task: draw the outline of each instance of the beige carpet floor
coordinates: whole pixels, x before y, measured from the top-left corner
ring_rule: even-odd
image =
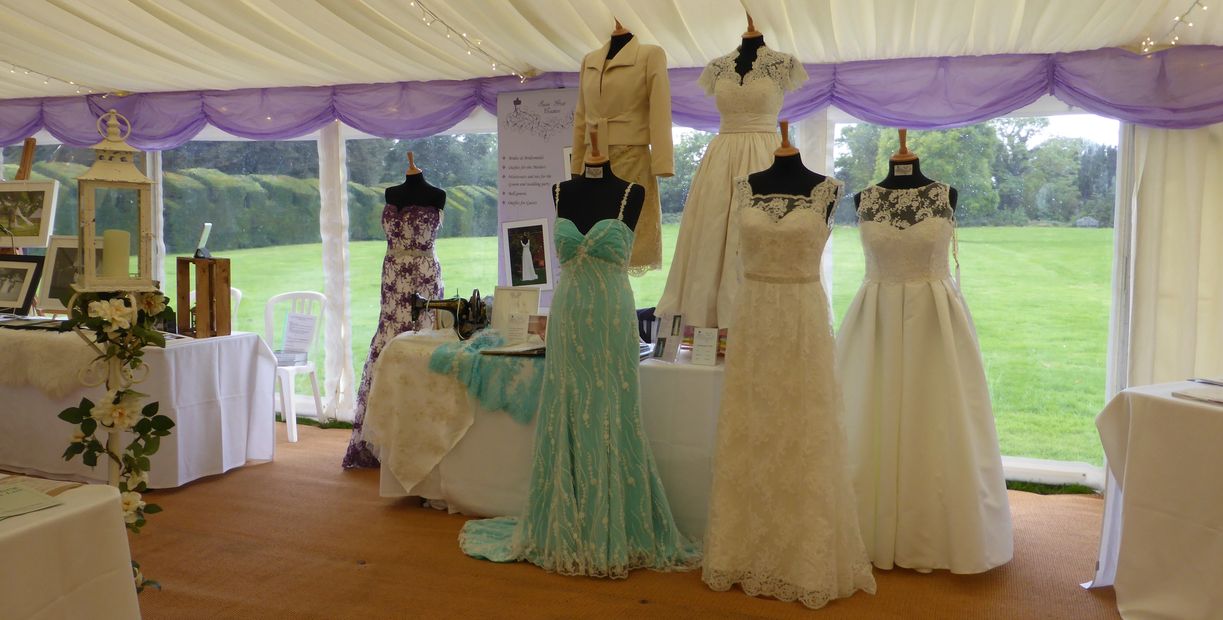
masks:
[[[301,442],[287,444],[280,424],[275,461],[248,466],[176,489],[151,492],[149,497],[166,511],[152,516],[143,533],[131,536],[133,556],[149,576],[162,582],[163,591],[147,591],[139,597],[144,618],[357,618],[697,618],[748,617],[1036,619],[1051,618],[1117,618],[1112,589],[1085,591],[1077,585],[1092,575],[1103,504],[1092,496],[1042,496],[1014,491],[1009,494],[1015,521],[1015,559],[1007,565],[983,575],[919,574],[906,570],[876,571],[878,594],[859,594],[813,612],[798,604],[751,598],[736,590],[719,594],[703,586],[698,573],[633,572],[626,581],[567,577],[547,573],[529,564],[497,564],[467,558],[455,542],[464,517],[421,507],[416,499],[391,500],[378,497],[377,471],[344,471],[338,466],[350,431],[299,427]]]

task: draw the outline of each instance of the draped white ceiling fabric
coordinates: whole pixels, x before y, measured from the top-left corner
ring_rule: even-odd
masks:
[[[73,95],[80,84],[99,90],[141,92],[461,79],[507,74],[504,64],[495,71],[488,60],[467,50],[439,24],[428,25],[414,0],[0,0],[0,99]],[[672,67],[698,67],[732,49],[745,28],[744,9],[750,10],[771,47],[796,54],[805,63],[823,63],[888,58],[1060,52],[1132,45],[1149,36],[1159,41],[1193,0],[425,0],[424,5],[459,33],[465,32],[497,60],[521,71],[576,71],[583,55],[605,43],[615,16],[644,41],[662,45]],[[1194,27],[1179,28],[1180,44],[1223,44],[1223,7],[1193,13]]]

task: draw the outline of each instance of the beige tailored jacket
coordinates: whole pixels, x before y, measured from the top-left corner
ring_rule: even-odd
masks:
[[[651,172],[657,176],[672,176],[674,172],[670,95],[665,53],[659,46],[640,44],[635,36],[612,59],[606,59],[610,42],[584,56],[580,78],[578,103],[575,110],[572,170],[575,174],[581,173],[589,142],[589,128],[598,127],[598,138],[602,155],[607,155],[606,147],[613,145],[649,145],[651,149]]]

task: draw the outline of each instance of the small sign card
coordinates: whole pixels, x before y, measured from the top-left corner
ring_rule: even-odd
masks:
[[[507,343],[514,344],[525,342],[528,338],[528,328],[530,315],[525,313],[515,312],[509,315],[508,323],[503,334]]]
[[[718,345],[718,328],[705,328],[699,327],[694,329],[694,334],[692,356],[692,363],[699,365],[707,365],[711,366],[716,365]]]
[[[683,315],[675,315],[671,317],[664,317],[661,321],[656,321],[657,326],[654,342],[653,358],[673,363],[677,360],[683,337]]]

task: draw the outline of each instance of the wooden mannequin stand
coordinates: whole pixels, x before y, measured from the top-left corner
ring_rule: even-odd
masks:
[[[177,306],[180,310],[177,315],[178,333],[198,338],[229,335],[231,331],[230,276],[230,260],[225,258],[206,258],[178,257],[176,266],[177,272]],[[196,301],[194,308],[190,302],[192,264],[194,265]]]

